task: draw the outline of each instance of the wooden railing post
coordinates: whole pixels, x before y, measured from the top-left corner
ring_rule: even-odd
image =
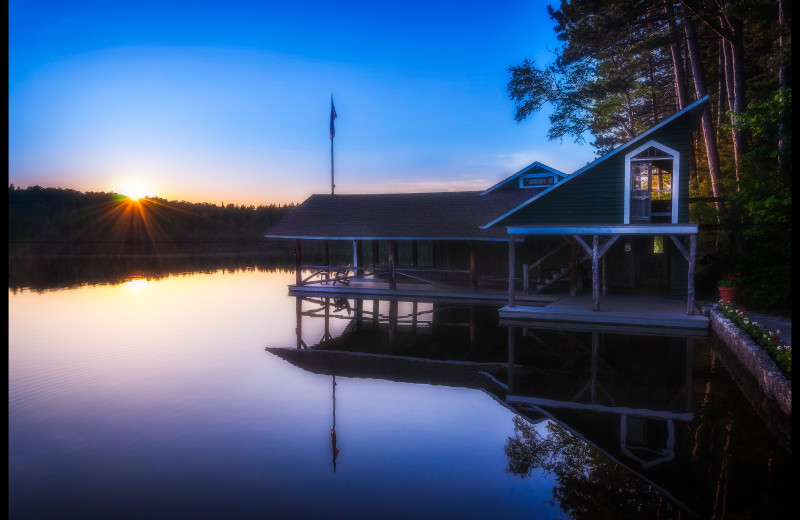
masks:
[[[523,293],[528,295],[529,291],[529,268],[527,263],[522,264],[523,280]]]
[[[393,240],[389,242],[389,259],[388,263],[389,275],[389,286],[392,290],[396,289],[396,278],[395,267],[396,259],[395,257],[397,249],[397,242]]]
[[[687,314],[692,315],[695,310],[695,267],[697,242],[695,233],[688,236],[689,238],[688,278],[687,297]]]
[[[593,235],[592,256],[592,283],[593,305],[593,310],[599,310],[599,297],[600,293],[599,274],[599,260],[598,256],[599,244],[599,235]]]
[[[302,285],[301,264],[302,249],[301,248],[301,240],[296,238],[295,255],[296,284],[298,286]]]
[[[508,304],[510,307],[514,307],[516,303],[515,286],[515,242],[513,236],[509,236],[508,281]]]
[[[478,281],[476,249],[475,242],[473,241],[469,241],[470,260],[469,269],[469,278],[470,286],[471,290],[476,291],[478,290]]]

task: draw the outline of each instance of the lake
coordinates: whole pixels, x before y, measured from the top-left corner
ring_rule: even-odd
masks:
[[[240,266],[127,274],[102,281],[38,284],[9,280],[9,514],[11,519],[466,518],[783,518],[792,512],[790,424],[759,412],[751,391],[714,339],[501,327],[493,307],[416,302],[298,299],[287,294],[295,273],[279,266]]]

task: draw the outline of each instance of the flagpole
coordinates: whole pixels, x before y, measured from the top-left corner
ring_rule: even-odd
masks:
[[[335,186],[334,179],[334,158],[333,141],[335,134],[334,121],[337,117],[331,93],[331,105],[330,128],[331,150],[331,195],[333,195]]]

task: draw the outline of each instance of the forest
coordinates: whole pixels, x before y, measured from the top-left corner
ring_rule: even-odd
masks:
[[[561,46],[553,50],[552,62],[539,64],[529,59],[509,67],[508,95],[515,105],[515,119],[519,122],[548,105],[552,108],[548,140],[570,138],[582,143],[589,134],[599,157],[707,94],[711,100],[693,137],[690,190],[694,202],[690,208],[690,220],[701,225],[699,240],[700,267],[721,278],[738,273],[744,302],[761,307],[790,307],[791,268],[791,0],[569,0],[547,8]]]
[[[171,247],[186,250],[197,244],[204,244],[204,249],[218,243],[229,249],[231,245],[263,244],[265,232],[293,208],[294,204],[249,206],[230,204],[224,206],[207,203],[194,203],[183,201],[170,201],[155,197],[149,197],[134,201],[123,195],[103,192],[82,192],[70,189],[33,186],[22,189],[11,184],[9,188],[8,236],[10,245],[23,245],[48,244],[51,248],[59,244],[68,246],[74,252],[76,246],[99,246],[126,245],[138,251],[148,247]]]

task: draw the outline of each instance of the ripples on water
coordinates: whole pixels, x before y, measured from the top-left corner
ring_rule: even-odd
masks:
[[[515,365],[509,372],[508,330],[497,326],[495,309],[418,304],[419,317],[412,329],[413,304],[403,301],[395,310],[402,322],[393,328],[391,303],[380,302],[378,324],[367,314],[358,328],[353,323],[355,300],[328,309],[327,343],[324,300],[302,301],[301,329],[302,340],[315,351],[296,352],[297,301],[286,292],[295,275],[287,271],[250,268],[144,278],[55,290],[9,288],[9,511],[11,519],[124,518],[481,518],[496,517],[569,518],[779,518],[790,513],[791,454],[779,445],[728,374],[729,361],[717,353],[712,341],[654,338],[544,330],[516,331],[513,349]],[[620,451],[620,414],[585,409],[593,403],[617,410],[627,407],[691,415],[691,420],[674,420],[674,458],[645,467],[640,461],[657,459],[670,431],[661,418],[630,415],[625,423],[630,447],[637,438],[639,463]],[[361,310],[373,310],[372,301],[362,303]]]

